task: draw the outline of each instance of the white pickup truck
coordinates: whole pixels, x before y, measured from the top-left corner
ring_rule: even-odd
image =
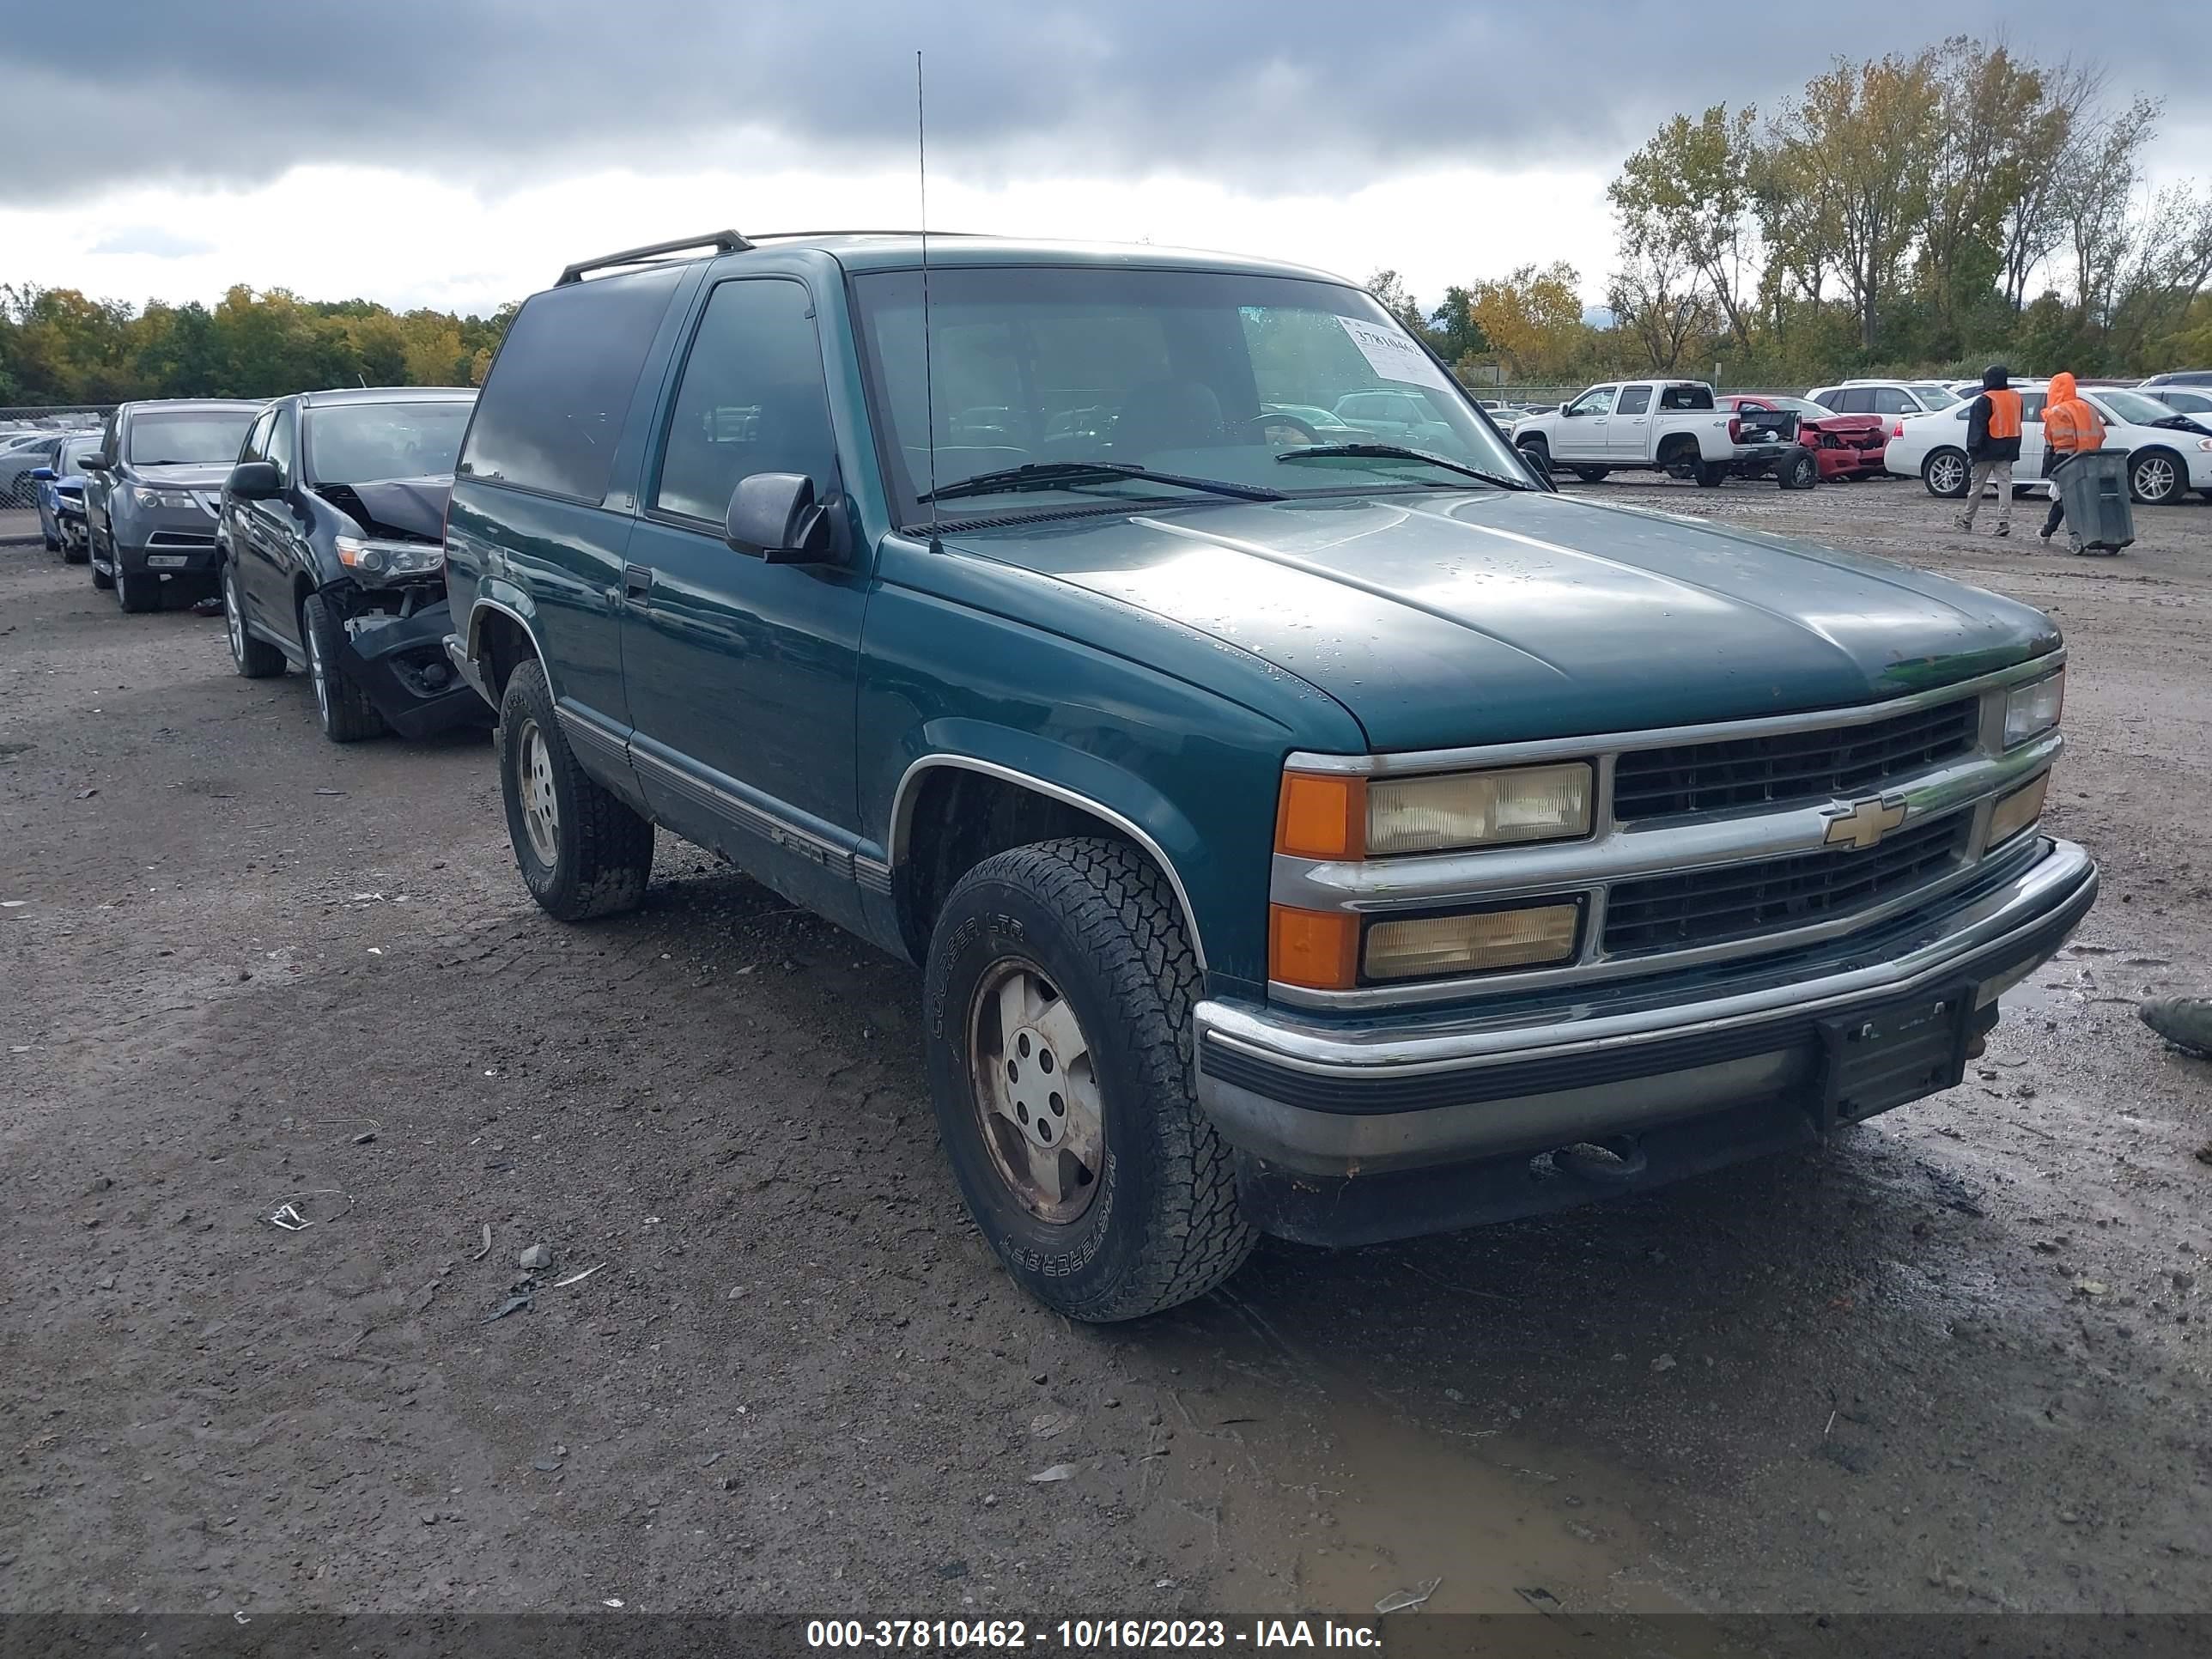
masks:
[[[1718,407],[1710,386],[1684,380],[1650,380],[1594,386],[1553,413],[1532,416],[1514,428],[1513,442],[1553,469],[1571,471],[1585,482],[1597,482],[1615,470],[1656,470],[1711,488],[1729,477],[1774,477],[1784,489],[1810,488],[1817,480],[1817,462],[1797,441],[1796,415],[1759,409],[1732,412]]]

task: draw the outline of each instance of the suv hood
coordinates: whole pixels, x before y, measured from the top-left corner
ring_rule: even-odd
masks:
[[[146,484],[195,489],[216,489],[226,482],[232,469],[229,463],[196,465],[130,465],[131,481]]]
[[[1557,495],[1436,492],[1432,494],[1170,508],[1154,514],[963,531],[951,538],[963,551],[1054,577],[1199,629],[1304,679],[1348,708],[1378,751],[1425,749],[1658,727],[1862,704],[1972,678],[2055,650],[2060,633],[2041,612],[1996,595],[1880,560],[1656,511],[1598,505]]]
[[[314,485],[315,491],[359,524],[368,535],[385,534],[435,542],[442,539],[445,514],[451,490],[451,475],[406,479]]]

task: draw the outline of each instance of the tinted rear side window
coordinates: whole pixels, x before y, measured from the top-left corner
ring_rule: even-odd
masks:
[[[586,501],[599,501],[607,492],[615,453],[645,358],[684,270],[674,266],[631,276],[607,278],[550,289],[529,299],[512,323],[483,391],[458,469],[459,474]]]

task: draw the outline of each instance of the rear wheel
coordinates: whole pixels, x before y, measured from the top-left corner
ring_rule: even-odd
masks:
[[[247,632],[236,586],[234,564],[227,559],[221,568],[219,580],[225,616],[227,635],[236,672],[241,676],[252,678],[269,678],[283,673],[286,665],[283,654],[276,647]]]
[[[1932,495],[1944,499],[1961,499],[1966,495],[1971,474],[1967,458],[1963,452],[1954,448],[1945,447],[1932,451],[1923,460],[1920,470],[1923,483]]]
[[[339,652],[345,638],[343,627],[320,594],[310,594],[303,600],[301,611],[301,636],[317,707],[319,722],[329,740],[343,744],[377,736],[385,730],[383,720],[364,693],[345,673]]]
[[[2154,448],[2141,451],[2130,459],[2130,483],[2135,501],[2145,505],[2164,505],[2177,501],[2187,491],[2187,474],[2179,457],[2168,450]]]
[[[522,878],[541,908],[561,921],[576,921],[635,908],[649,878],[653,851],[653,826],[582,769],[562,732],[543,666],[533,659],[515,668],[504,690],[497,732],[499,768],[510,837]]]
[[[1609,476],[1610,469],[1603,466],[1577,466],[1572,469],[1578,478],[1587,483],[1595,483],[1602,481]]]
[[[1100,1322],[1139,1317],[1203,1295],[1239,1267],[1255,1241],[1237,1203],[1231,1153],[1198,1105],[1192,1082],[1191,1009],[1202,980],[1172,892],[1156,866],[1125,842],[1081,837],[1019,847],[983,862],[957,884],[933,927],[924,981],[927,1059],[942,1143],[971,1214],[1015,1279],[1042,1303],[1071,1317]]]

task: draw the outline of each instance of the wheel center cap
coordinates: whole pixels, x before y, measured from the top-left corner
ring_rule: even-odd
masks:
[[[1020,1027],[1008,1036],[1007,1096],[1017,1122],[1030,1142],[1042,1148],[1055,1148],[1065,1139],[1066,1103],[1060,1059],[1035,1027]]]

